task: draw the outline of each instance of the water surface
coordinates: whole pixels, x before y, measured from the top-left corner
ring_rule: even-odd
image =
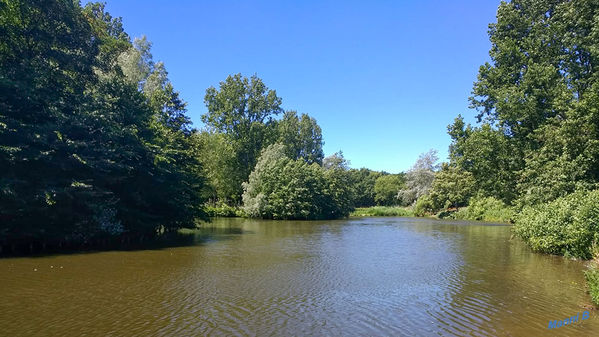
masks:
[[[0,259],[0,335],[5,336],[270,336],[314,335],[381,336],[599,336],[599,318],[593,310],[589,320],[553,330],[546,329],[549,320],[562,319],[583,311],[590,300],[584,289],[583,262],[532,253],[519,240],[511,238],[510,227],[408,218],[355,218],[347,220],[314,222],[263,221],[240,219],[219,219],[194,234],[193,245],[153,250],[118,251],[21,258]]]

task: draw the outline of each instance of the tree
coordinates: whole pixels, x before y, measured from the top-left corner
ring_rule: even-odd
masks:
[[[331,169],[336,168],[344,170],[348,170],[350,165],[349,161],[345,159],[342,151],[338,151],[338,152],[324,158],[323,161],[323,167],[326,169]]]
[[[405,183],[405,178],[404,174],[390,174],[388,175],[383,175],[377,178],[374,187],[376,204],[388,206],[392,205],[396,205],[399,203],[398,196],[399,191],[404,187]]]
[[[199,155],[199,159],[208,183],[204,192],[205,198],[214,203],[218,201],[225,203],[232,203],[236,200],[239,187],[237,183],[244,179],[241,175],[241,171],[237,169],[237,162],[233,143],[225,134],[205,130],[196,132],[192,136],[200,148]]]
[[[355,191],[352,187],[351,176],[349,172],[349,162],[344,158],[343,153],[340,151],[324,159],[323,163],[324,175],[328,185],[325,194],[330,198],[330,202],[325,203],[324,218],[335,218],[346,217],[354,209]]]
[[[437,163],[438,159],[436,150],[431,149],[428,152],[421,154],[416,162],[406,174],[406,180],[405,187],[399,190],[397,197],[403,205],[410,205],[420,197],[429,193],[438,165]]]
[[[431,188],[430,196],[434,206],[437,209],[453,207],[455,208],[467,205],[468,201],[474,192],[475,182],[473,175],[469,172],[448,164],[447,163],[443,163],[440,171],[436,173]]]
[[[354,207],[369,207],[375,205],[375,198],[376,194],[375,189],[375,184],[377,179],[387,173],[373,171],[366,168],[358,169],[351,169],[348,171],[351,181],[351,185],[354,190]]]
[[[205,101],[208,112],[202,115],[202,120],[210,129],[227,135],[234,144],[237,160],[236,168],[241,172],[234,177],[244,177],[238,183],[238,195],[241,196],[241,182],[247,178],[254,167],[261,150],[273,141],[271,137],[275,123],[273,117],[283,112],[281,106],[282,100],[277,96],[275,91],[268,89],[261,79],[254,75],[248,79],[240,74],[229,75],[226,80],[220,83],[219,89],[211,87],[206,90]]]
[[[511,181],[503,186],[495,186],[492,194],[508,202],[517,197],[522,205],[549,201],[572,192],[577,188],[593,188],[599,180],[599,155],[596,149],[598,140],[597,93],[599,86],[596,75],[597,59],[596,43],[599,39],[595,18],[599,10],[599,5],[594,1],[586,0],[564,1],[543,1],[521,0],[501,3],[498,10],[497,23],[490,25],[489,33],[492,45],[490,52],[491,62],[481,66],[470,100],[472,107],[477,109],[479,121],[483,119],[502,135],[494,135],[491,146],[525,160],[512,159],[510,164],[506,164],[505,156],[501,156],[499,169],[491,172],[504,172],[502,180],[495,174],[494,181]],[[479,175],[472,171],[477,181]]]
[[[0,124],[0,239],[11,240],[41,236],[47,229],[52,229],[51,235],[61,235],[75,230],[76,223],[84,226],[92,210],[86,207],[76,208],[79,204],[99,197],[99,191],[89,191],[85,188],[71,186],[73,182],[81,182],[79,171],[82,165],[80,136],[86,131],[83,124],[84,118],[79,112],[82,106],[89,105],[89,98],[82,94],[97,81],[94,75],[98,45],[80,7],[68,1],[7,1],[0,4]]]
[[[243,196],[244,210],[249,216],[256,217],[278,219],[329,219],[348,215],[351,210],[351,202],[352,198],[346,178],[338,168],[327,170],[315,163],[309,164],[302,160],[294,160],[286,156],[287,151],[284,145],[276,143],[271,145],[264,149],[248,181],[243,184],[244,191]]]
[[[308,164],[315,163],[321,164],[324,156],[322,148],[323,144],[321,129],[314,118],[309,117],[307,114],[303,114],[299,118],[296,111],[287,111],[281,120],[277,123],[278,135],[278,142],[286,145],[287,155],[293,159],[304,159]]]
[[[518,179],[517,172],[524,167],[523,154],[517,143],[510,137],[506,135],[503,129],[495,129],[490,125],[486,123],[479,127],[465,126],[460,115],[452,125],[447,128],[452,139],[450,147],[450,154],[451,166],[463,171],[471,173],[475,188],[474,194],[479,194],[483,196],[491,196],[508,203],[514,200],[517,196],[516,186]]]
[[[83,10],[78,4],[66,1],[14,1],[1,3],[0,29],[3,33],[0,43],[0,163],[3,169],[0,175],[0,244],[8,242],[56,242],[71,241],[84,242],[97,238],[122,235],[155,235],[160,231],[194,226],[194,219],[203,216],[200,193],[203,181],[195,147],[186,134],[184,123],[176,127],[159,117],[162,113],[141,88],[124,75],[117,57],[132,47],[128,36],[122,29],[121,20],[112,18],[101,4],[88,4]],[[182,116],[185,112],[183,102],[177,109]]]

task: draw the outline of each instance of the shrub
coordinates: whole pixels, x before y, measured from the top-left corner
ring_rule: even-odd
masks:
[[[435,209],[433,201],[429,195],[422,195],[416,202],[413,209],[414,215],[420,217],[432,214],[435,212]]]
[[[352,209],[353,196],[350,189],[349,176],[344,168],[336,166],[326,169],[315,163],[309,164],[302,160],[292,160],[285,155],[285,147],[280,144],[273,144],[263,151],[254,170],[250,175],[249,180],[243,184],[244,193],[242,197],[244,204],[243,209],[248,216],[275,219],[327,219],[347,216]]]
[[[593,248],[599,240],[599,190],[590,192],[579,191],[545,204],[527,207],[517,216],[514,229],[516,234],[529,244],[533,250],[541,252],[575,257],[587,259],[593,256]]]
[[[596,267],[592,267],[585,271],[585,277],[587,284],[589,288],[589,292],[592,300],[594,304],[599,306],[599,269]]]
[[[460,209],[456,212],[454,212],[449,216],[455,219],[472,220],[494,222],[511,222],[515,214],[514,209],[508,206],[503,202],[493,197],[471,197],[468,206]]]
[[[430,195],[436,208],[439,209],[444,208],[465,206],[473,193],[475,185],[475,181],[471,173],[449,165],[444,163],[441,170],[435,174],[435,177],[432,184]]]
[[[389,206],[398,204],[399,200],[397,197],[399,190],[403,188],[405,183],[405,178],[403,174],[390,174],[388,175],[384,175],[377,178],[375,184],[374,188],[375,192],[375,202],[379,205]]]
[[[225,204],[218,204],[214,205],[205,205],[205,211],[209,217],[244,217],[244,212],[239,208],[234,206],[230,206]]]

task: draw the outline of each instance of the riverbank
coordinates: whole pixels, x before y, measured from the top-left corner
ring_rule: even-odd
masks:
[[[419,217],[425,217],[441,219],[462,220],[503,223],[508,224],[513,224],[514,211],[511,208],[503,209],[496,207],[478,207],[475,205],[473,206],[442,210],[436,213],[426,214],[426,216],[418,216],[412,207],[390,206],[377,206],[361,208],[357,208],[349,215],[353,217],[374,216],[382,216]]]
[[[367,216],[393,216],[410,217],[414,217],[415,215],[411,207],[387,206],[372,206],[374,207],[356,208],[352,213],[351,211],[350,216],[354,217]]]

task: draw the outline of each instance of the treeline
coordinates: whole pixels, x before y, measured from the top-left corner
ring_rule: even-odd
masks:
[[[169,80],[163,63],[153,61],[147,39],[131,40],[124,30],[120,19],[111,17],[102,4],[87,4],[84,8],[74,1],[27,1],[7,0],[0,3],[0,249],[24,244],[61,245],[76,242],[83,243],[110,237],[146,237],[194,225],[195,219],[204,217],[201,192],[204,185],[198,150],[183,101]]]
[[[450,217],[514,221],[514,232],[536,251],[586,259],[599,258],[599,50],[599,2],[591,0],[552,1],[546,0],[516,0],[501,3],[497,12],[497,22],[489,26],[491,62],[481,65],[470,99],[471,107],[477,110],[477,125],[466,125],[461,115],[447,129],[452,139],[449,162],[436,171],[428,192],[420,196],[415,203],[415,212]],[[599,305],[599,270],[593,269],[587,272],[592,298]]]
[[[294,110],[285,111],[281,108],[282,100],[275,91],[270,89],[255,75],[249,78],[236,74],[221,82],[218,88],[211,87],[206,90],[205,101],[208,111],[202,117],[205,127],[192,135],[202,150],[199,154],[204,174],[207,178],[207,187],[202,191],[211,215],[220,216],[245,216],[278,219],[328,219],[348,216],[355,207],[397,204],[396,193],[404,183],[403,174],[391,174],[364,169],[350,169],[349,164],[341,151],[324,158],[322,130],[315,119],[306,114],[299,115]]]
[[[153,237],[182,228],[195,226],[198,220],[207,219],[206,209],[216,205],[237,214],[270,218],[297,219],[333,218],[347,216],[353,207],[392,203],[401,176],[366,170],[350,170],[341,152],[324,159],[322,132],[315,120],[307,115],[281,109],[282,99],[256,76],[247,78],[239,74],[228,76],[220,85],[206,89],[205,103],[208,111],[202,117],[204,130],[193,129],[184,102],[169,80],[165,65],[152,59],[151,43],[144,37],[133,39],[124,31],[121,19],[112,17],[101,3],[80,4],[70,0],[36,1],[4,0],[0,5],[0,252],[23,246],[58,246],[99,242],[116,238],[128,240]]]
[[[583,0],[563,1],[533,1],[523,0],[503,3],[498,8],[496,23],[490,25],[489,34],[492,45],[490,52],[491,62],[481,66],[470,100],[471,106],[477,110],[478,126],[466,125],[460,115],[447,129],[452,139],[450,147],[450,161],[437,172],[429,194],[420,203],[427,206],[431,212],[475,204],[474,208],[486,205],[491,208],[510,209],[516,232],[537,251],[588,258],[599,253],[599,225],[596,213],[599,207],[594,201],[599,182],[599,72],[596,67],[599,60],[599,23],[596,19],[599,15],[599,2]],[[589,205],[589,210],[581,209],[582,205]]]

